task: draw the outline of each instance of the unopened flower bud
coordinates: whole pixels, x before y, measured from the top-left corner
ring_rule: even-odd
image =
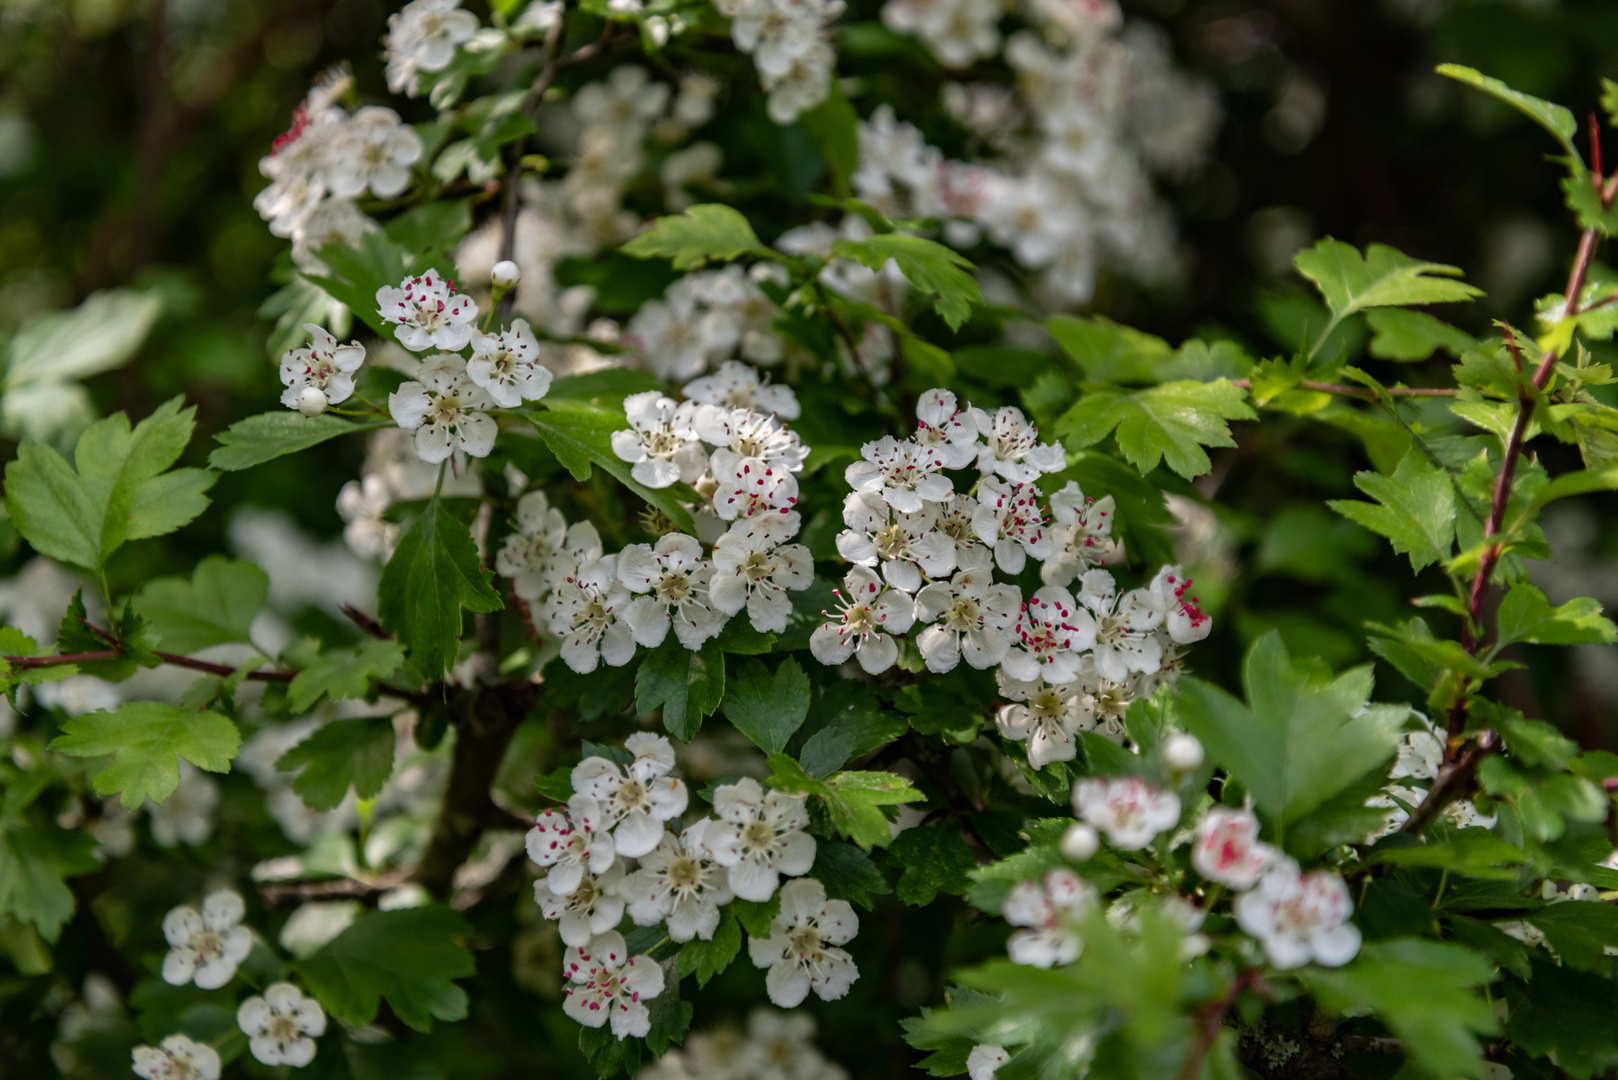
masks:
[[[1164,748],[1164,757],[1171,770],[1175,772],[1189,772],[1201,766],[1204,760],[1204,749],[1199,740],[1190,734],[1182,733],[1175,735],[1168,740]]]
[[[1075,862],[1084,862],[1093,857],[1099,849],[1099,835],[1093,827],[1081,822],[1075,822],[1065,831],[1060,842],[1060,849],[1065,858]]]
[[[306,386],[300,393],[298,397],[298,411],[307,417],[317,416],[325,412],[328,406],[328,398],[325,392],[316,386]]]
[[[510,260],[502,260],[494,265],[491,274],[491,281],[495,288],[502,290],[510,289],[518,284],[521,278],[521,273],[516,263]]]

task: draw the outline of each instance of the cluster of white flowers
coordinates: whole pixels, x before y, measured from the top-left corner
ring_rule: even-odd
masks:
[[[1177,677],[1181,647],[1205,638],[1212,628],[1178,566],[1163,567],[1147,586],[1120,594],[1112,575],[1098,566],[1110,553],[1115,508],[1111,496],[1092,501],[1071,481],[1044,500],[1036,481],[1066,467],[1061,447],[1038,441],[1038,431],[1015,406],[986,411],[957,403],[954,393],[936,388],[920,397],[916,434],[904,441],[887,436],[861,447],[862,459],[846,469],[845,531],[836,538],[839,552],[854,565],[838,594],[838,608],[811,638],[812,652],[824,664],[840,664],[852,658],[870,675],[885,671],[899,659],[898,637],[920,623],[916,646],[930,671],[943,673],[964,660],[975,669],[995,668],[1006,705],[996,715],[1001,734],[1025,743],[1032,767],[1075,758],[1079,732],[1094,731],[1122,740],[1121,719],[1130,701]],[[1026,600],[1015,584],[994,582],[993,573],[1020,574],[1030,557],[1040,561],[1043,586]],[[975,495],[956,491],[951,471],[976,470]]]
[[[586,757],[571,773],[572,795],[565,810],[545,810],[525,839],[530,858],[546,871],[533,888],[543,916],[556,921],[569,954],[563,974],[575,984],[566,990],[566,1013],[589,1027],[610,1023],[616,1036],[645,1036],[650,1019],[644,1001],[662,992],[663,972],[649,956],[630,957],[615,928],[626,913],[637,926],[665,924],[671,941],[710,940],[719,926],[722,906],[737,898],[763,903],[781,892],[781,908],[768,938],[752,940],[749,951],[757,967],[769,968],[766,983],[771,1001],[788,1008],[800,1003],[811,989],[827,1001],[841,996],[858,975],[852,960],[840,947],[853,938],[858,922],[846,901],[828,900],[820,882],[801,878],[812,866],[816,850],[803,797],[765,790],[752,778],[717,787],[713,797],[714,815],[680,826],[690,798],[683,781],[671,775],[676,760],[668,738],[640,732],[626,739],[627,766],[599,756]]]
[[[1211,87],[1175,68],[1161,33],[1143,24],[1125,29],[1116,0],[1043,0],[1016,6],[998,0],[887,0],[881,15],[889,28],[919,37],[946,67],[960,69],[1002,53],[1018,77],[1015,91],[992,83],[946,84],[945,105],[988,154],[979,164],[948,160],[884,105],[861,125],[861,164],[853,179],[856,194],[895,215],[946,218],[945,239],[961,246],[975,245],[984,231],[1029,270],[1038,270],[1043,291],[1058,304],[1084,303],[1092,295],[1097,269],[1103,260],[1141,278],[1159,279],[1174,272],[1174,235],[1169,213],[1153,193],[1149,172],[1182,173],[1200,162],[1218,122],[1218,106]],[[1031,25],[1003,43],[998,27],[1006,9],[1015,6]]]
[[[1411,782],[1436,781],[1444,756],[1444,743],[1431,721],[1421,714],[1412,712],[1422,727],[1402,734],[1396,757],[1383,791],[1367,800],[1367,806],[1387,810],[1381,827],[1365,839],[1371,843],[1400,829],[1410,816],[1406,808],[1417,806],[1426,798],[1427,790]],[[1470,798],[1458,798],[1449,803],[1442,812],[1443,818],[1457,828],[1475,827],[1492,828],[1497,822],[1497,816],[1481,813]]]
[[[240,894],[227,888],[206,896],[200,911],[184,904],[166,913],[162,929],[170,947],[161,967],[162,978],[171,985],[193,984],[204,989],[218,989],[230,982],[254,945],[252,932],[242,924],[246,906]],[[243,1001],[237,1011],[237,1025],[247,1037],[252,1056],[266,1065],[306,1066],[315,1058],[316,1039],[325,1032],[327,1018],[320,1004],[289,983],[277,982]],[[132,1051],[134,1073],[152,1080],[218,1080],[221,1062],[213,1048],[177,1034],[166,1037],[157,1047],[141,1046]]]
[[[721,379],[729,369],[750,370],[730,359],[738,354],[752,364],[771,365],[781,360],[785,346],[771,325],[781,312],[760,287],[760,282],[781,281],[785,272],[775,264],[759,263],[749,271],[733,263],[721,269],[690,274],[671,284],[662,299],[646,302],[629,321],[623,341],[638,352],[650,370],[663,380],[686,380],[698,375],[719,362]],[[746,406],[795,418],[795,407],[790,415],[777,408],[764,408],[770,394]],[[791,394],[785,387],[767,389],[777,397]]]
[[[804,1011],[784,1012],[759,1006],[749,1013],[745,1033],[725,1027],[692,1033],[681,1048],[671,1050],[637,1074],[636,1080],[847,1080],[847,1071],[827,1059],[813,1041],[816,1029],[815,1019]]]
[[[766,108],[771,118],[780,124],[789,124],[826,99],[835,70],[836,54],[829,39],[828,25],[841,15],[845,7],[843,0],[716,0],[715,6],[731,20],[731,37],[739,50],[752,56],[767,98]]]
[[[412,0],[398,12],[390,16],[385,40],[386,76],[390,90],[414,97],[418,93],[422,73],[436,73],[447,69],[455,59],[459,48],[472,40],[479,30],[478,19],[471,13],[460,9],[460,0]]]

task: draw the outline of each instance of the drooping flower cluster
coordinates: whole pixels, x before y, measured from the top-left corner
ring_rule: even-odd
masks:
[[[772,1002],[791,1008],[811,990],[828,1000],[841,996],[858,975],[851,959],[841,948],[857,931],[857,920],[846,902],[827,899],[819,882],[807,879],[780,884],[782,877],[801,878],[813,864],[817,843],[805,830],[809,822],[803,796],[765,790],[752,778],[717,787],[713,796],[714,816],[680,824],[690,798],[682,781],[672,775],[675,755],[667,738],[640,732],[626,739],[624,765],[600,756],[586,757],[571,773],[572,794],[566,808],[542,812],[526,840],[529,857],[546,871],[533,888],[543,916],[557,921],[569,957],[564,973],[575,984],[566,990],[568,1015],[594,1028],[611,1021],[615,1035],[645,1035],[648,1022],[645,1000],[662,991],[662,974],[648,956],[630,958],[614,929],[626,912],[637,926],[666,925],[670,941],[710,940],[719,926],[722,907],[738,897],[764,903],[781,891],[782,905],[768,938],[751,942],[753,962],[770,970],[766,983]]]

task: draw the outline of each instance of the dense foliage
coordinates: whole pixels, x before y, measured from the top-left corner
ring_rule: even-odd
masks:
[[[1437,74],[1543,127],[1576,243],[1566,284],[1515,324],[1465,313],[1484,299],[1456,266],[1327,237],[1295,251],[1293,282],[1258,301],[1273,346],[1215,327],[1171,341],[1086,308],[1187,283],[1169,187],[1205,168],[1221,124],[1217,86],[1177,65],[1162,31],[1105,0],[892,0],[877,9],[830,0],[500,0],[474,13],[453,0],[413,0],[386,20],[383,63],[324,69],[258,164],[251,205],[281,249],[261,312],[280,386],[204,446],[187,395],[102,411],[88,385],[134,357],[184,290],[173,281],[105,291],[25,321],[4,348],[5,514],[15,565],[0,633],[8,756],[0,766],[0,1048],[8,1075],[501,1075],[827,1077],[881,1072],[1010,1077],[1593,1076],[1617,1068],[1614,755],[1573,741],[1522,690],[1524,669],[1564,670],[1542,647],[1610,647],[1618,637],[1599,602],[1529,575],[1557,561],[1545,509],[1618,490],[1618,410],[1609,404],[1618,279],[1596,256],[1618,225],[1618,175],[1602,168],[1603,125],[1457,64]],[[1311,475],[1332,499],[1283,493],[1244,577],[1229,535],[1260,533],[1237,475]],[[335,496],[343,541],[318,541],[263,505]],[[1266,573],[1324,589],[1316,601],[1265,597]],[[1618,126],[1618,83],[1603,83],[1602,115]],[[1333,480],[1350,452],[1370,466]]]

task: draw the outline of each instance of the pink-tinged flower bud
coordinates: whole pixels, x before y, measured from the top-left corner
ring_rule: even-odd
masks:
[[[516,286],[521,279],[521,271],[515,262],[510,260],[502,260],[494,265],[491,274],[491,280],[494,287],[502,291]]]
[[[318,387],[312,386],[306,386],[299,394],[297,401],[297,407],[300,413],[307,417],[317,416],[325,412],[328,406],[328,398],[326,393]]]
[[[1195,770],[1204,763],[1204,748],[1197,738],[1189,734],[1181,733],[1170,738],[1164,746],[1164,757],[1171,770],[1178,773]]]
[[[1094,828],[1081,822],[1076,822],[1065,831],[1060,842],[1060,849],[1065,858],[1075,862],[1084,862],[1093,857],[1099,849],[1099,835]]]

